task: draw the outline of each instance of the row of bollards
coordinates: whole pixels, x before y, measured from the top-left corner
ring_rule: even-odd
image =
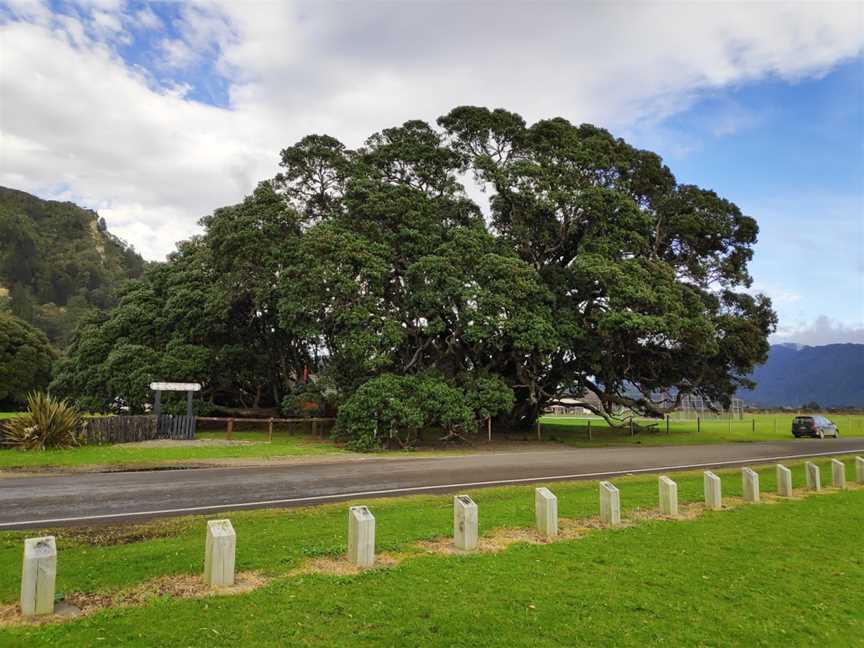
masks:
[[[26,616],[49,614],[54,610],[55,585],[57,569],[57,552],[54,536],[25,539],[20,602],[22,614]],[[231,587],[235,581],[236,534],[229,519],[207,521],[203,581],[212,588]],[[375,560],[375,517],[366,506],[351,506],[348,515],[348,561],[360,567],[373,567]],[[454,546],[461,551],[475,551],[479,543],[478,506],[468,495],[455,495],[454,500]],[[546,539],[559,535],[557,497],[546,487],[535,488],[535,523],[538,533]],[[620,491],[610,481],[599,481],[600,520],[604,525],[617,526],[621,524]],[[677,484],[666,475],[659,477],[659,506],[661,514],[673,517],[678,515]],[[722,508],[721,480],[712,471],[705,471],[703,476],[705,505],[707,509],[718,510]],[[748,467],[741,469],[743,500],[753,503],[760,502],[759,474]],[[789,498],[793,493],[791,471],[781,464],[776,464],[777,495]],[[818,466],[810,461],[805,463],[806,488],[813,491],[821,491],[821,474]],[[834,458],[831,462],[832,487],[845,490],[845,464]],[[856,457],[856,482],[864,485],[864,458]]]

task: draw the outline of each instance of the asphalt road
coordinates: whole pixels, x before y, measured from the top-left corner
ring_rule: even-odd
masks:
[[[217,512],[252,508],[306,506],[341,500],[452,491],[499,485],[563,480],[594,479],[632,473],[656,473],[693,468],[726,467],[782,461],[813,456],[864,452],[864,438],[846,438],[837,440],[795,440],[759,443],[691,446],[644,447],[639,446],[587,449],[557,449],[523,452],[501,452],[431,458],[390,459],[268,466],[80,474],[60,476],[11,477],[0,479],[0,530],[113,523],[165,516]]]

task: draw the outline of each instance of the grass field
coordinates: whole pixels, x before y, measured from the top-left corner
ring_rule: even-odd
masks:
[[[24,452],[10,449],[0,450],[0,469],[9,468],[63,467],[97,465],[140,467],[169,463],[226,459],[261,459],[331,454],[345,452],[329,441],[320,441],[312,436],[291,434],[276,428],[272,443],[267,443],[267,435],[263,432],[234,432],[232,439],[238,441],[246,441],[249,445],[145,447],[135,444],[94,445],[64,450],[49,450],[41,452]],[[198,432],[197,439],[224,439],[224,432]]]
[[[791,434],[792,413],[745,415],[744,419],[735,421],[710,419],[702,420],[697,428],[696,421],[670,421],[668,435],[664,420],[639,420],[641,426],[653,425],[653,429],[641,429],[634,436],[626,429],[610,429],[602,419],[591,418],[591,440],[588,439],[588,417],[548,416],[541,417],[542,437],[577,446],[594,446],[618,444],[633,444],[658,445],[766,441],[793,438]],[[827,416],[839,426],[841,436],[864,436],[864,414],[829,414]]]
[[[272,443],[268,443],[266,433],[262,431],[235,431],[231,438],[247,444],[204,446],[147,447],[119,444],[40,452],[22,452],[6,449],[0,451],[0,469],[45,469],[82,467],[137,468],[223,460],[259,460],[345,453],[344,449],[328,441],[322,441],[310,435],[292,433],[276,428]],[[663,421],[640,421],[642,425],[654,424],[654,429],[642,429],[632,437],[628,430],[610,429],[602,419],[591,419],[591,440],[587,435],[587,418],[547,416],[541,418],[542,441],[580,447],[639,444],[650,445],[668,445],[763,441],[792,438],[790,433],[792,413],[756,415],[737,421],[715,420],[703,420],[698,431],[695,421],[672,421],[667,435]],[[840,426],[842,436],[864,436],[864,415],[828,415]],[[536,441],[536,433],[529,432],[521,435],[493,436],[493,440],[517,444],[521,440]],[[485,438],[481,435],[472,446],[451,446],[445,450],[453,453],[468,452],[485,447]],[[223,431],[198,431],[198,439],[226,439]],[[424,446],[415,456],[440,453],[441,449]],[[0,418],[12,417],[14,413],[0,413]]]
[[[625,518],[645,520],[627,528],[586,530],[581,537],[548,544],[516,543],[502,552],[455,556],[427,551],[416,543],[449,537],[452,532],[451,496],[428,496],[368,502],[377,519],[378,551],[403,560],[398,566],[339,576],[328,573],[291,574],[303,564],[341,556],[345,549],[346,503],[306,509],[230,513],[238,536],[237,571],[257,573],[264,586],[247,593],[221,597],[187,598],[165,594],[166,588],[141,586],[157,577],[197,579],[203,559],[204,517],[180,518],[143,525],[58,531],[59,568],[58,589],[72,595],[106,599],[120,592],[153,591],[152,597],[64,623],[0,628],[0,646],[200,646],[223,645],[402,646],[633,646],[662,644],[672,646],[861,646],[864,635],[864,558],[861,553],[861,526],[864,521],[864,489],[708,513],[691,520],[675,522],[647,518],[656,503],[656,477],[618,478]],[[485,543],[533,524],[533,486],[473,491]],[[0,533],[0,601],[8,605],[17,599],[22,540],[36,533]],[[597,512],[596,482],[554,483],[562,518],[585,521]],[[701,473],[676,474],[681,503],[701,501]],[[736,470],[720,473],[726,498],[740,494],[740,476]],[[774,490],[773,468],[761,471],[763,494]],[[793,466],[795,486],[803,484],[802,467]]]

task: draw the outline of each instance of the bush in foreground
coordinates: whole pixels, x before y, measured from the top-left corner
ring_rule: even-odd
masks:
[[[4,436],[13,446],[27,450],[42,450],[50,448],[69,448],[77,445],[77,434],[80,424],[80,418],[77,410],[65,400],[58,400],[43,392],[33,392],[26,397],[27,411],[22,415],[9,420],[4,426]]]

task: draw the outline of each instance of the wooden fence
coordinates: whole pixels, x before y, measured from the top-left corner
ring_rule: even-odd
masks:
[[[85,419],[79,439],[83,445],[89,445],[136,442],[158,439],[166,439],[187,440],[195,438],[195,417],[176,415],[162,415],[157,418],[153,416],[113,416],[97,417]]]
[[[225,438],[230,440],[235,430],[235,424],[242,423],[248,424],[268,433],[268,440],[272,442],[274,424],[278,424],[285,431],[292,433],[309,434],[321,438],[328,437],[337,419],[328,417],[268,418],[234,418],[212,417],[197,417],[197,421],[205,423],[202,428],[216,429],[220,428],[224,429]]]

